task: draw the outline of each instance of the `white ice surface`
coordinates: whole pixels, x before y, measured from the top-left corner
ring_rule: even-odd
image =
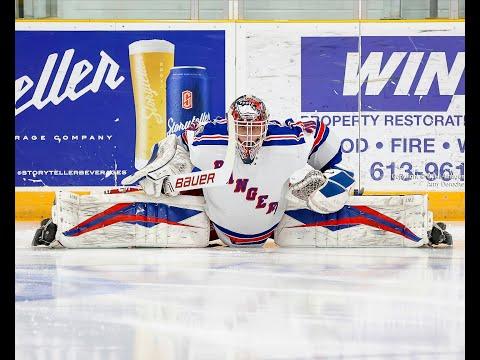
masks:
[[[29,247],[37,223],[16,223],[16,324],[15,333],[16,359],[66,360],[77,359],[232,359],[464,359],[465,327],[464,284],[465,276],[464,223],[448,224],[455,242],[453,248],[357,249],[281,249],[270,243],[264,249],[236,249],[221,247],[201,249],[97,249],[53,250]]]

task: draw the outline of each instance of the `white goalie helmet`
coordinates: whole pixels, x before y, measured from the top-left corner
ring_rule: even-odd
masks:
[[[235,122],[235,129],[237,137],[237,149],[242,160],[246,164],[252,164],[266,137],[269,114],[263,101],[252,95],[243,95],[236,99],[231,105],[229,111]]]

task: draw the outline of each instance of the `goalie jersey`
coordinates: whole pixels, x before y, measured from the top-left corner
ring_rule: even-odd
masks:
[[[289,178],[295,171],[304,167],[307,163],[316,169],[324,171],[339,163],[342,158],[339,139],[332,134],[327,126],[321,122],[295,122],[290,119],[282,123],[275,121],[269,121],[267,134],[261,148],[252,164],[244,164],[236,153],[235,164],[230,178],[226,186],[203,188],[206,205],[206,212],[221,240],[230,246],[261,245],[270,237],[285,212],[287,203],[286,196],[289,185]],[[227,123],[226,119],[217,119],[203,124],[195,123],[181,134],[181,143],[189,152],[194,171],[206,170],[222,166],[228,144]]]

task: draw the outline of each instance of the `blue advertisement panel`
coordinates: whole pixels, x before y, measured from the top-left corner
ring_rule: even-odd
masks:
[[[166,85],[170,70],[174,67],[178,69],[201,69],[203,95],[201,108],[197,107],[195,95],[189,90],[182,90],[177,101],[184,110],[199,108],[201,112],[193,116],[205,119],[225,115],[225,30],[150,30],[145,31],[16,31],[15,43],[16,85],[15,102],[16,186],[118,186],[121,179],[141,165],[152,144],[172,132],[176,132],[185,126],[171,123],[167,116]],[[184,118],[176,121],[187,122],[193,120]]]
[[[358,37],[302,37],[301,44],[302,112],[324,111],[335,112],[348,112],[356,109],[358,101],[359,85],[361,85],[362,111],[447,111],[453,95],[465,95],[464,57],[465,47],[464,36],[361,36],[361,66],[359,78],[359,65]]]
[[[359,185],[369,189],[394,190],[463,191],[465,165],[464,161],[465,81],[465,36],[450,35],[444,36],[403,35],[400,28],[397,35],[381,36],[301,36],[301,104],[302,118],[312,118],[320,120],[342,135],[342,150],[347,157],[358,158]],[[428,31],[419,29],[418,34]]]

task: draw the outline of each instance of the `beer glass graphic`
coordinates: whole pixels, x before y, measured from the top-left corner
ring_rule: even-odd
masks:
[[[174,44],[164,40],[141,40],[133,42],[129,46],[129,56],[135,107],[136,121],[135,162],[135,169],[141,169],[146,165],[151,155],[153,147],[157,142],[166,137],[166,80],[170,70],[174,64]]]

